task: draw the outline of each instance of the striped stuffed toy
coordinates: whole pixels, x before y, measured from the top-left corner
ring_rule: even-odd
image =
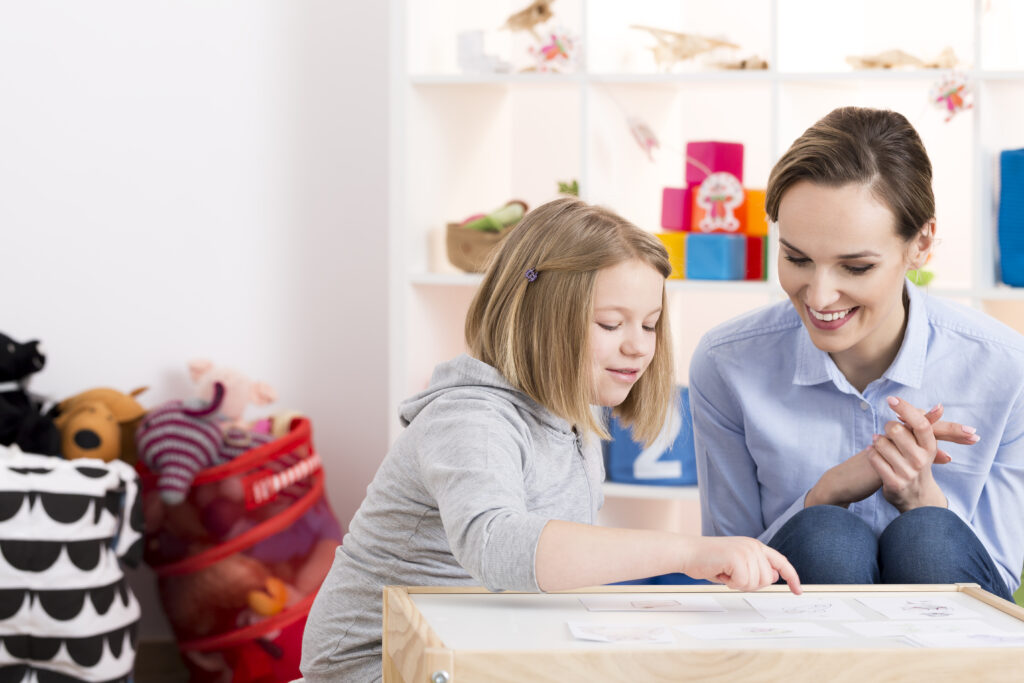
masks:
[[[215,386],[213,399],[207,404],[197,405],[192,401],[170,401],[150,411],[138,426],[136,440],[139,460],[158,476],[157,489],[164,503],[173,505],[183,502],[200,470],[220,465],[269,440],[273,437],[234,428],[226,434],[221,430],[217,412],[224,399],[225,391],[223,384],[218,382]],[[241,439],[233,438],[233,432],[240,432]]]

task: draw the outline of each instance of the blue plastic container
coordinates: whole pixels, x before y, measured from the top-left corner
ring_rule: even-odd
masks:
[[[690,232],[687,237],[685,278],[690,279],[721,280],[745,280],[747,248],[746,235]]]
[[[1004,283],[1015,287],[1024,286],[1024,149],[1002,151],[1000,155],[1000,196],[998,216],[998,240],[1000,252],[1001,278]]]

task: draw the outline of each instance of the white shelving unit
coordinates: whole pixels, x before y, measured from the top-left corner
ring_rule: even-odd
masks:
[[[850,104],[891,108],[904,113],[920,132],[934,164],[940,245],[928,269],[936,272],[931,291],[984,309],[1024,330],[1024,291],[997,285],[995,226],[999,151],[1024,146],[1024,3],[1007,0],[848,0],[839,4],[810,0],[685,0],[671,3],[654,0],[557,0],[552,22],[577,37],[584,53],[571,73],[519,73],[530,62],[528,47],[536,42],[528,33],[500,29],[508,16],[528,5],[528,0],[481,3],[470,0],[393,0],[391,265],[391,344],[389,369],[391,405],[425,386],[434,364],[463,351],[463,316],[481,276],[461,273],[448,263],[444,248],[444,225],[519,197],[534,206],[557,196],[557,181],[579,180],[582,198],[610,206],[643,227],[658,231],[662,187],[684,185],[683,151],[688,140],[737,140],[745,145],[744,186],[763,188],[775,159],[808,126],[834,107]],[[670,281],[669,290],[679,383],[686,383],[689,358],[703,330],[739,313],[782,298],[775,271],[776,240],[771,235],[767,282]],[[946,122],[944,113],[929,101],[929,91],[947,70],[853,71],[844,58],[898,48],[926,60],[936,57],[944,47],[952,47],[973,93],[973,108]],[[697,57],[659,72],[651,55],[652,36],[630,25],[644,25],[728,39],[742,46]],[[511,65],[512,73],[462,73],[458,60],[459,35],[481,30],[485,52]],[[651,162],[630,136],[626,116],[640,117],[657,133],[661,146]],[[710,60],[753,56],[769,60],[767,71],[729,71],[708,66]],[[626,491],[612,487],[606,493],[617,497]]]

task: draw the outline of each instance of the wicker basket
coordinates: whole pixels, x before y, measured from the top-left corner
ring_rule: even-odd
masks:
[[[499,233],[476,230],[464,228],[458,223],[448,223],[446,241],[448,258],[452,264],[465,271],[477,273],[485,271],[488,260],[495,249],[511,228],[506,229]]]

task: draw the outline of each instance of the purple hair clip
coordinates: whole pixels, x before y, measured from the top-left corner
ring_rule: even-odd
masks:
[[[532,282],[536,280],[538,276],[537,270],[531,268],[526,271],[524,275],[527,281]]]

